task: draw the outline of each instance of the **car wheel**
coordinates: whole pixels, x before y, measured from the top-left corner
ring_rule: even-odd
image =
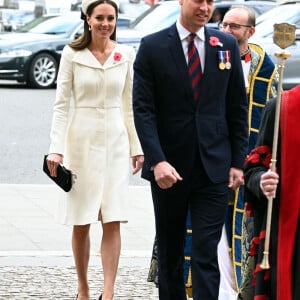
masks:
[[[41,53],[34,58],[31,64],[29,72],[29,85],[30,87],[43,89],[44,88],[50,88],[54,86],[55,85],[58,69],[58,64],[54,57],[52,55],[45,53]]]

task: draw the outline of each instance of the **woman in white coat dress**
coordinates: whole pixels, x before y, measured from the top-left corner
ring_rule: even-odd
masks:
[[[115,43],[118,3],[114,0],[82,0],[82,7],[84,23],[84,34],[78,39],[64,48],[61,59],[57,82],[57,88],[51,132],[51,143],[47,162],[51,175],[55,177],[58,164],[63,164],[77,175],[76,181],[69,193],[65,193],[60,201],[58,220],[65,224],[73,225],[72,245],[78,278],[78,290],[77,299],[84,300],[89,299],[89,287],[87,277],[90,247],[90,239],[89,234],[90,224],[98,221],[102,222],[103,232],[101,246],[101,255],[104,277],[103,293],[98,298],[104,300],[113,299],[115,281],[118,265],[121,245],[120,230],[120,222],[127,222],[127,204],[129,173],[129,158],[132,157],[133,173],[137,173],[141,169],[143,162],[143,154],[134,126],[132,107],[132,85],[133,71],[132,67],[135,54],[133,48]],[[69,112],[71,99],[73,99],[73,110]]]

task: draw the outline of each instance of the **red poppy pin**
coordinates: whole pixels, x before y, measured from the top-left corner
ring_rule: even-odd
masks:
[[[215,47],[216,46],[223,47],[223,45],[220,41],[218,37],[212,36],[211,36],[209,40],[209,43],[210,45]]]
[[[122,57],[121,53],[116,52],[114,53],[114,57],[113,57],[115,62],[119,62],[120,61]]]

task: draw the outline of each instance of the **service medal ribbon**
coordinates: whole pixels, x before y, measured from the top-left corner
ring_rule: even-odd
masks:
[[[225,53],[225,62],[226,60],[225,65],[226,69],[231,69],[230,55],[230,51],[228,50],[226,50]]]
[[[225,58],[224,54],[225,56],[225,51],[218,51],[219,59],[219,68],[220,70],[224,70],[225,68]]]

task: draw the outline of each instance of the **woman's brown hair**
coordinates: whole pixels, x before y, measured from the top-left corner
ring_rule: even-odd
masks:
[[[85,48],[90,44],[91,40],[91,31],[89,30],[89,26],[86,19],[87,14],[89,17],[92,13],[94,8],[99,5],[102,4],[106,3],[111,5],[114,7],[116,14],[116,18],[118,18],[118,7],[114,1],[110,0],[99,0],[92,3],[88,6],[86,15],[84,15],[82,12],[81,16],[84,21],[84,31],[82,35],[74,41],[69,44],[69,46],[75,50],[81,50]],[[116,25],[114,31],[110,37],[110,39],[116,41]]]

